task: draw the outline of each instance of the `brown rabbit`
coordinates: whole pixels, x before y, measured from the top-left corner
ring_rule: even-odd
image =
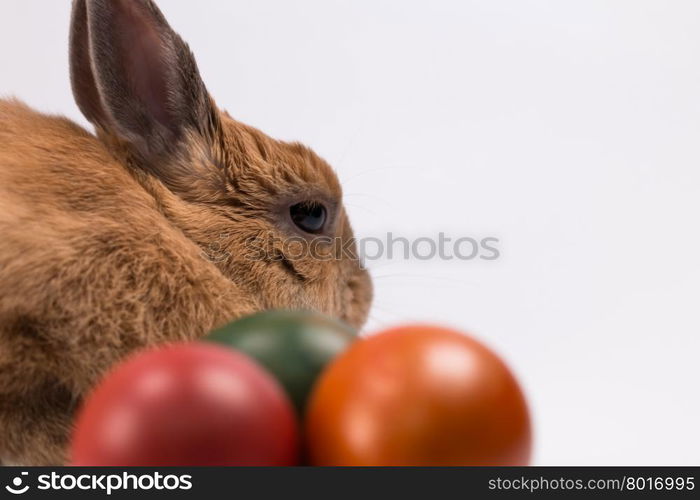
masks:
[[[74,0],[69,54],[74,95],[83,114],[96,126],[96,137],[67,119],[39,114],[17,101],[0,100],[0,462],[31,465],[64,464],[73,413],[82,398],[110,366],[134,350],[159,343],[194,339],[224,322],[258,310],[272,308],[311,309],[338,317],[359,328],[364,323],[371,300],[371,282],[353,255],[352,232],[341,201],[341,189],[332,168],[303,145],[277,141],[235,120],[217,108],[202,82],[189,49],[150,0]],[[320,253],[302,251],[308,242],[319,243]]]

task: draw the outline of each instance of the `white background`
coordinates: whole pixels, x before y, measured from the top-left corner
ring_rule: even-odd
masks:
[[[192,46],[211,92],[233,115],[279,138],[306,141],[338,169],[358,235],[434,236],[441,230],[452,236],[497,236],[502,256],[498,261],[370,261],[376,280],[376,303],[368,330],[411,320],[447,323],[472,332],[502,354],[518,374],[528,394],[536,425],[536,464],[700,464],[700,339],[700,223],[700,2],[659,0],[537,1],[382,1],[160,0],[161,7],[173,25]],[[14,94],[37,108],[82,120],[71,98],[67,70],[68,0],[3,0],[0,24],[0,94]]]

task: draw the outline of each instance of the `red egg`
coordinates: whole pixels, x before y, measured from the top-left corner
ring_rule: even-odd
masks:
[[[246,465],[275,466],[296,464],[298,457],[298,430],[292,406],[278,383],[250,358],[231,350],[204,344],[182,344],[140,353],[117,367],[97,388],[85,403],[78,417],[72,441],[71,456],[73,465],[96,466],[185,466]]]
[[[505,364],[490,350],[475,340],[459,332],[432,326],[417,325],[393,329],[356,342],[333,362],[318,382],[310,400],[306,420],[308,453],[312,465],[362,466],[387,466],[526,465],[529,461],[531,445],[530,420],[525,400],[517,382]]]

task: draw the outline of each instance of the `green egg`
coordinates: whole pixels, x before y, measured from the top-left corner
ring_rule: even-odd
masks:
[[[255,359],[277,378],[286,391],[298,411],[302,413],[306,402],[316,380],[328,363],[347,348],[356,338],[355,330],[340,321],[315,313],[299,311],[265,311],[233,322],[210,333],[204,340],[220,344],[240,351]]]

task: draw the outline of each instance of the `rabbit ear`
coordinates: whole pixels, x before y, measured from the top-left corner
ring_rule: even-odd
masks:
[[[90,56],[89,34],[87,20],[87,12],[85,0],[74,0],[73,4],[70,34],[70,74],[73,93],[79,108],[87,119],[91,122],[105,128],[109,122],[98,93],[91,63]]]
[[[76,99],[86,117],[96,125],[117,136],[137,158],[146,164],[155,165],[167,154],[176,151],[186,132],[195,132],[207,137],[217,120],[212,102],[200,77],[195,60],[188,47],[171,28],[158,8],[151,0],[74,0],[71,59],[73,87]]]

